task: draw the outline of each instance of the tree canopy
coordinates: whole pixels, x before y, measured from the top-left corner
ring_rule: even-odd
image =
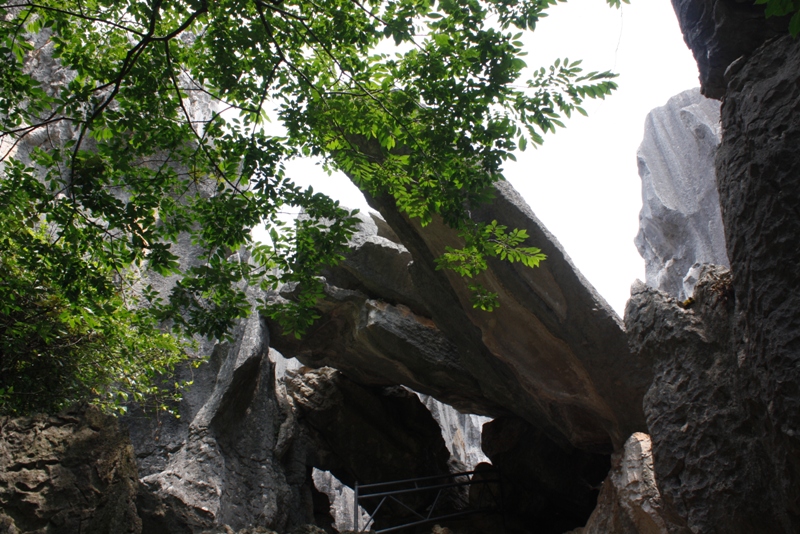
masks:
[[[235,320],[251,313],[246,287],[272,290],[287,282],[299,282],[298,301],[278,304],[261,301],[258,308],[298,334],[314,319],[313,303],[321,293],[320,268],[338,261],[357,220],[334,200],[294,184],[284,168],[289,159],[306,156],[322,157],[327,170],[342,170],[368,194],[392,195],[400,210],[426,224],[437,216],[459,231],[465,246],[448,250],[438,263],[469,278],[484,269],[489,256],[534,266],[544,257],[523,231],[471,220],[470,207],[486,200],[504,162],[553,131],[588,98],[603,98],[615,88],[611,72],[582,72],[579,61],[561,59],[521,80],[525,64],[520,32],[533,31],[557,0],[40,0],[0,2],[0,254],[0,401],[10,410],[27,408],[18,395],[50,390],[55,403],[93,393],[111,402],[161,391],[156,377],[181,360],[181,344],[160,331],[165,324],[185,333],[223,338]],[[196,263],[183,266],[173,247],[181,238],[202,252]],[[38,380],[54,367],[63,369],[70,387],[55,387]],[[148,285],[152,274],[176,279],[170,294],[161,294]],[[492,294],[474,285],[475,305],[489,310],[495,305]],[[309,215],[296,224],[287,224],[280,215],[290,206]],[[253,243],[250,230],[263,223],[269,229],[269,243]],[[286,129],[284,135],[269,135],[262,126],[272,117]],[[622,0],[605,0],[617,8]]]

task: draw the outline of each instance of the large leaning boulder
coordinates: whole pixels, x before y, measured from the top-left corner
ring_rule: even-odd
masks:
[[[460,246],[457,233],[436,219],[424,228],[397,211],[391,198],[370,198],[394,233],[389,240],[365,224],[354,240],[343,268],[328,271],[326,297],[317,307],[323,316],[303,342],[279,334],[278,325],[270,324],[275,348],[313,367],[334,366],[363,384],[402,384],[466,412],[492,416],[517,415],[565,446],[609,453],[633,432],[646,429],[640,402],[651,379],[650,362],[631,357],[619,318],[574,267],[562,248],[508,183],[499,182],[494,200],[473,210],[473,216],[480,221],[498,220],[511,227],[527,229],[531,243],[541,248],[549,258],[534,270],[517,264],[492,260],[478,281],[499,295],[500,307],[491,313],[473,308],[467,281],[451,272],[437,270],[435,260],[449,246]],[[352,269],[352,265],[374,263],[388,268],[379,270]],[[381,279],[391,291],[380,292]],[[291,287],[282,294],[291,299]]]
[[[459,239],[455,231],[436,220],[424,228],[397,211],[391,199],[382,197],[371,199],[415,260],[409,269],[415,285],[437,327],[456,345],[461,365],[479,381],[482,394],[486,399],[528,421],[562,443],[585,449],[610,451],[615,443],[619,447],[631,432],[644,429],[641,399],[650,381],[650,363],[631,356],[619,320],[607,304],[578,272],[554,237],[546,230],[515,190],[507,182],[499,182],[492,202],[474,209],[473,216],[480,221],[498,220],[510,227],[527,229],[531,243],[541,248],[548,258],[539,268],[531,269],[519,264],[490,260],[488,271],[477,280],[499,295],[500,307],[490,313],[473,308],[467,281],[452,272],[437,270],[434,260],[449,246],[459,246]]]
[[[292,336],[273,336],[273,346],[282,353],[293,356],[310,367],[330,366],[340,370],[361,384],[387,386],[401,384],[421,393],[430,395],[467,413],[495,413],[501,409],[482,395],[480,382],[466,370],[460,361],[457,348],[429,318],[417,314],[402,304],[393,305],[383,300],[369,298],[362,292],[326,285],[324,299],[316,305],[322,316],[300,340]],[[275,323],[269,323],[274,334],[280,332],[280,327]],[[291,298],[291,292],[285,292],[286,297]]]

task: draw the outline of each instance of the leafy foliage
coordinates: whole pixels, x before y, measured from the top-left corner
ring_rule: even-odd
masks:
[[[64,244],[51,238],[45,227],[31,228],[30,220],[37,217],[33,191],[43,188],[42,184],[25,176],[20,163],[11,161],[5,169],[13,180],[0,193],[4,208],[0,213],[0,411],[13,414],[38,410],[55,411],[72,402],[89,398],[105,408],[124,411],[126,401],[133,400],[165,410],[184,384],[161,384],[160,375],[172,369],[183,357],[183,347],[175,337],[158,329],[154,318],[131,308],[109,282],[103,266],[72,255]],[[65,279],[76,277],[75,283],[65,284]]]
[[[545,256],[525,243],[526,232],[471,220],[471,207],[489,198],[492,183],[501,179],[502,164],[558,128],[588,98],[603,98],[616,88],[611,72],[582,72],[579,61],[559,60],[520,82],[525,65],[519,31],[533,30],[556,0],[175,0],[21,0],[0,3],[0,210],[4,215],[2,260],[6,297],[17,303],[4,309],[4,368],[27,374],[30,381],[13,385],[15,394],[33,387],[38,371],[62,361],[79,380],[58,396],[74,397],[87,388],[98,392],[131,390],[137,367],[156,372],[173,366],[176,348],[155,332],[156,320],[189,334],[224,337],[235,320],[253,312],[245,294],[249,285],[269,290],[290,282],[297,286],[295,302],[260,302],[258,308],[298,334],[314,319],[313,304],[323,288],[316,276],[322,266],[338,262],[356,223],[355,216],[327,197],[295,186],[287,175],[284,163],[298,156],[322,156],[328,170],[341,169],[367,193],[393,196],[399,209],[427,224],[436,216],[458,230],[466,246],[446,253],[438,264],[469,277],[478,274],[490,256],[535,267]],[[176,279],[169,295],[159,293],[131,274],[141,272]],[[173,247],[179,240],[201,251],[197,264],[181,265]],[[287,134],[269,136],[263,127],[273,107]],[[281,221],[286,208],[303,209],[307,217],[293,228]],[[492,293],[474,284],[476,307],[494,308]],[[271,241],[253,244],[250,230],[266,223]],[[93,375],[90,353],[105,352],[104,373]],[[17,351],[42,345],[42,360],[32,350],[24,363]],[[381,53],[387,40],[399,46],[397,53]],[[48,320],[57,334],[44,330]]]
[[[789,31],[794,38],[800,35],[800,0],[755,0],[755,5],[765,5],[765,16],[769,18],[774,16],[779,17],[791,15],[789,22]]]

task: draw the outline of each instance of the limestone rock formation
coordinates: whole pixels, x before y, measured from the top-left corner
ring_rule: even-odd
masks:
[[[585,527],[574,530],[571,534],[663,534],[679,532],[678,528],[665,519],[660,493],[655,480],[651,442],[650,437],[642,433],[635,433],[627,440],[623,449],[612,455],[610,473],[603,483],[598,499],[598,504]]]
[[[639,174],[642,180],[642,193],[643,205],[639,218],[639,231],[634,241],[645,262],[647,284],[683,300],[691,295],[695,279],[689,274],[694,264],[705,263],[728,266],[728,261],[715,177],[714,158],[720,137],[719,114],[719,102],[703,97],[696,88],[672,97],[665,106],[650,111],[646,120],[644,138],[638,150]]]
[[[12,534],[36,533],[69,534],[78,532],[90,534],[138,534],[142,532],[142,524],[137,514],[136,497],[138,488],[137,469],[131,444],[114,417],[102,414],[95,407],[71,409],[54,416],[41,415],[27,418],[0,418],[0,532]]]
[[[657,356],[654,382],[644,400],[653,445],[656,476],[664,503],[675,522],[694,532],[797,532],[800,528],[800,405],[797,387],[800,376],[800,329],[798,325],[800,275],[798,271],[800,226],[797,146],[800,130],[795,110],[800,106],[800,45],[788,36],[765,41],[775,23],[786,29],[786,21],[764,21],[752,18],[741,32],[727,29],[705,34],[695,51],[696,57],[721,57],[717,52],[735,50],[744,55],[728,67],[722,114],[722,141],[717,153],[716,174],[731,275],[710,268],[699,280],[693,307],[682,309],[664,295],[642,287],[637,288],[626,312],[626,322],[635,352]],[[749,9],[729,2],[713,2],[723,12]],[[689,2],[696,14],[711,2]],[[703,32],[687,33],[687,41]]]
[[[698,66],[703,94],[709,98],[719,99],[725,94],[726,88],[725,74],[729,66],[739,58],[749,54],[770,38],[787,33],[788,21],[786,17],[764,20],[764,7],[745,0],[672,0],[673,5],[686,43],[692,51]]]
[[[481,449],[481,433],[483,425],[491,420],[487,417],[471,414],[460,413],[451,406],[440,402],[434,398],[426,395],[419,395],[420,399],[430,412],[439,425],[446,445],[453,460],[460,464],[462,470],[467,471],[473,470],[479,463],[489,461]]]
[[[140,507],[146,531],[154,533],[199,532],[223,523],[237,529],[260,525],[281,531],[314,521],[310,474],[304,465],[287,462],[279,445],[288,415],[276,397],[273,376],[273,366],[268,356],[268,333],[257,315],[236,327],[232,343],[221,343],[214,346],[208,363],[193,371],[195,382],[181,405],[181,420],[163,423],[152,418],[134,417],[127,420],[142,468],[143,490],[140,497]]]
[[[280,326],[271,322],[272,344],[281,353],[295,357],[306,365],[313,367],[331,366],[341,370],[349,377],[362,384],[387,386],[401,384],[421,393],[427,394],[469,413],[483,413],[500,410],[482,395],[479,381],[468,373],[460,363],[455,345],[447,339],[431,320],[426,317],[418,315],[402,304],[393,305],[381,300],[369,298],[362,292],[326,285],[324,300],[317,304],[322,316],[309,330],[306,336],[299,340],[292,336],[279,336]],[[291,287],[282,293],[291,299]]]
[[[372,298],[376,298],[388,303],[405,306],[418,315],[429,316],[429,313],[410,276],[409,267],[413,261],[411,255],[399,241],[397,237],[382,218],[373,213],[359,215],[361,221],[349,244],[350,252],[338,266],[326,268],[322,273],[330,284],[336,287],[358,291]]]
[[[737,71],[731,73],[722,110],[723,140],[717,156],[717,177],[737,307],[736,364],[748,378],[742,393],[766,429],[766,435],[759,445],[767,451],[770,467],[764,472],[775,494],[771,505],[784,533],[800,531],[800,360],[800,246],[800,192],[798,143],[800,139],[800,42],[787,36],[767,42],[745,60]]]
[[[404,245],[400,246],[374,233],[354,240],[350,256],[362,258],[361,263],[372,263],[365,253],[380,256],[374,260],[377,265],[393,265],[398,273],[380,272],[398,290],[385,302],[372,284],[351,268],[328,273],[328,280],[346,287],[328,286],[326,300],[318,307],[324,316],[309,335],[310,341],[299,343],[286,336],[273,335],[273,344],[282,352],[296,356],[309,366],[332,365],[360,382],[385,385],[399,383],[466,412],[494,416],[513,413],[534,424],[565,445],[610,452],[614,444],[621,445],[632,431],[645,429],[640,401],[650,380],[650,364],[631,357],[617,316],[576,270],[556,241],[544,228],[510,185],[499,183],[495,200],[474,213],[481,220],[503,220],[504,224],[527,229],[533,243],[548,253],[548,260],[535,270],[502,262],[490,262],[490,270],[481,281],[500,295],[501,308],[489,313],[473,309],[464,279],[435,269],[434,258],[458,240],[454,231],[435,221],[423,229],[397,212],[389,199],[371,199]]]
[[[666,516],[677,531],[746,533],[800,532],[800,395],[796,392],[800,376],[800,275],[798,271],[800,226],[797,144],[800,136],[796,110],[800,107],[800,44],[788,37],[774,37],[786,33],[787,19],[764,20],[757,6],[721,0],[674,0],[684,34],[698,59],[705,95],[725,98],[721,110],[722,140],[717,152],[715,170],[730,271],[715,266],[700,269],[693,302],[686,306],[653,289],[636,286],[626,312],[626,325],[634,353],[656,359],[653,384],[645,397],[645,410],[653,444],[654,467]]]
[[[738,304],[734,292],[730,272],[722,267],[706,266],[695,289],[694,304],[687,309],[680,307],[678,302],[664,294],[642,285],[635,286],[626,311],[626,322],[634,351],[655,354],[657,358],[654,382],[645,398],[645,409],[652,438],[656,477],[670,521],[690,532],[786,532],[772,507],[778,497],[764,452],[768,431],[758,410],[754,410],[746,393],[748,378],[742,371],[735,346],[736,324],[734,311]]]
[[[312,473],[312,477],[316,488],[327,495],[330,503],[330,514],[334,521],[334,525],[335,530],[341,533],[346,531],[350,531],[355,528],[354,521],[354,506],[355,494],[353,489],[345,485],[331,474],[331,472],[319,470],[315,468]],[[359,525],[363,527],[369,520],[369,514],[361,507],[359,507]]]
[[[530,269],[515,263],[489,261],[489,270],[477,280],[499,295],[500,307],[491,313],[473,309],[466,281],[454,273],[436,270],[434,259],[444,252],[446,246],[459,244],[455,232],[436,220],[424,228],[397,212],[390,200],[376,197],[371,200],[395,231],[414,258],[410,273],[437,326],[456,344],[461,364],[475,377],[479,377],[482,392],[490,400],[542,429],[556,440],[589,450],[610,450],[613,444],[621,445],[631,432],[645,429],[639,402],[650,380],[649,363],[631,357],[618,318],[574,267],[554,237],[544,228],[519,195],[505,182],[499,182],[493,201],[474,210],[473,217],[483,221],[501,220],[511,228],[526,228],[532,242],[549,257],[539,268]]]
[[[659,356],[653,385],[645,400],[649,428],[653,436],[657,478],[665,500],[690,529],[702,532],[716,527],[728,532],[768,532],[774,527],[767,519],[756,519],[753,509],[770,490],[759,473],[763,464],[755,440],[763,430],[757,421],[748,420],[741,393],[742,381],[736,370],[737,364],[732,338],[734,301],[730,275],[722,268],[706,268],[695,291],[695,302],[690,309],[681,309],[676,301],[641,286],[635,289],[626,314],[632,341],[637,350],[657,351]]]

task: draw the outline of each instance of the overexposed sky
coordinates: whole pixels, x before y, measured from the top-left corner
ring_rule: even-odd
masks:
[[[633,281],[637,278],[644,279],[644,264],[632,242],[637,232],[641,197],[640,181],[637,171],[636,152],[642,138],[645,117],[651,109],[665,104],[671,96],[698,85],[696,64],[683,41],[670,0],[633,0],[619,10],[608,7],[604,0],[569,0],[550,9],[550,16],[540,22],[535,32],[523,38],[529,55],[525,58],[530,67],[548,66],[557,58],[582,59],[584,70],[612,70],[619,73],[619,89],[604,101],[587,100],[584,106],[590,116],[576,115],[566,123],[566,128],[546,136],[544,146],[517,155],[518,162],[507,162],[505,175],[523,196],[540,219],[557,238],[585,277],[621,316]],[[289,167],[292,178],[299,184],[308,184],[352,208],[368,209],[360,194],[344,175],[329,177],[311,162],[295,162]]]

